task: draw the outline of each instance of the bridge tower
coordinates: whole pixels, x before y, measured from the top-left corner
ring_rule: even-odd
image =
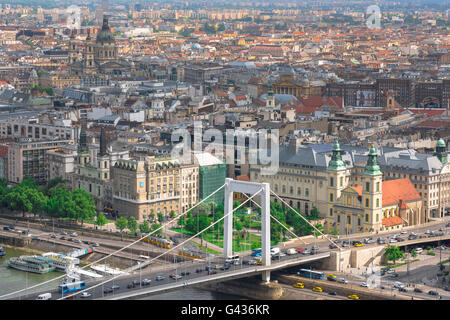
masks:
[[[236,192],[250,194],[254,194],[260,192],[259,195],[261,199],[261,232],[262,266],[270,266],[271,262],[270,247],[270,187],[269,183],[260,183],[241,181],[226,178],[225,183],[224,212],[226,214],[233,210],[233,193]],[[224,218],[224,252],[225,258],[232,255],[232,240],[233,218],[232,214],[230,214]],[[270,271],[263,271],[262,277],[263,281],[270,282]]]

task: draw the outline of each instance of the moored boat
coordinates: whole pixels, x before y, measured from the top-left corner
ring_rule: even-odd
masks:
[[[50,272],[55,270],[55,267],[51,266],[43,257],[35,256],[22,256],[20,257],[14,257],[10,258],[7,262],[8,266],[15,269],[27,272],[36,273],[41,274]]]

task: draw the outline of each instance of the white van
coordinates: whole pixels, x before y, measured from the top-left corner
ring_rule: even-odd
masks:
[[[293,255],[298,253],[297,252],[295,248],[292,248],[288,249],[286,253],[289,255]]]
[[[43,293],[45,294],[41,294],[37,296],[36,300],[50,300],[52,297],[51,293]]]
[[[400,282],[394,282],[394,287],[396,288],[400,288],[404,287],[404,284]]]
[[[271,255],[275,255],[280,253],[280,248],[275,247],[270,249],[272,250],[270,251]]]
[[[418,255],[419,254],[423,252],[423,249],[419,247],[420,248],[416,248],[415,251]]]
[[[228,256],[225,261],[226,263],[233,264],[239,264],[239,255],[235,255],[233,256]]]

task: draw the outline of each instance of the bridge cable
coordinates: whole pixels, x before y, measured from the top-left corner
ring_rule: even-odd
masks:
[[[177,217],[173,220],[165,224],[130,244],[123,247],[93,262],[92,262],[85,266],[80,268],[82,269],[86,268],[92,265],[108,258],[139,242],[155,233],[165,226],[166,224],[170,224],[177,220],[202,203],[212,196],[220,190],[226,185],[224,184],[209,195]],[[35,288],[54,281],[64,278],[67,274],[60,276],[41,283],[35,285],[27,288],[22,289],[9,293],[0,296],[0,299],[12,295]]]
[[[194,235],[181,243],[171,248],[158,256],[155,257],[148,261],[144,262],[144,264],[146,263],[150,264],[152,261],[157,259],[175,249],[194,238],[205,231],[213,226],[218,223],[226,217],[234,212],[244,205],[247,202],[260,193],[263,189],[260,189],[260,190],[252,195],[252,196],[237,207],[229,212],[221,218],[219,219],[215,222]],[[114,276],[110,279],[104,281],[95,285],[80,291],[68,295],[58,299],[59,300],[60,300],[74,296],[90,290],[124,275],[120,274],[115,276]],[[135,266],[136,267],[131,267],[126,270],[133,271],[135,271],[132,269],[137,267]]]

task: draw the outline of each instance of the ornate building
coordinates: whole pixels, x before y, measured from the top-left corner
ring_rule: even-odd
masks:
[[[130,76],[134,71],[134,64],[119,58],[118,51],[113,33],[112,33],[108,23],[108,19],[104,16],[102,28],[98,33],[94,41],[89,30],[85,42],[76,39],[72,33],[69,45],[69,65],[72,75],[80,76],[87,75],[101,75],[113,77],[124,76]]]

